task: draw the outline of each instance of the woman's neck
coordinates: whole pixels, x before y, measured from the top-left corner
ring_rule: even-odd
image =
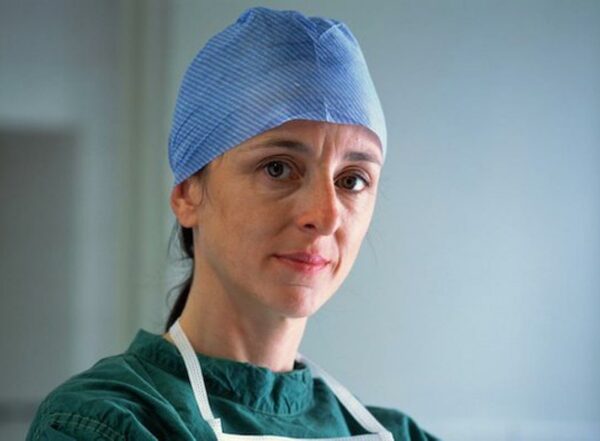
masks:
[[[186,305],[180,319],[180,323],[193,348],[204,355],[245,362],[264,367],[276,372],[285,372],[293,369],[295,359],[306,324],[306,317],[296,318],[283,317],[265,309],[249,300],[245,301],[226,293],[219,289],[214,289],[209,293],[192,285]]]

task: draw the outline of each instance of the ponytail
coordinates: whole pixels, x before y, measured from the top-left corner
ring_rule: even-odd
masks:
[[[194,258],[193,237],[193,229],[180,226],[176,221],[171,237],[168,249],[172,249],[173,241],[176,237],[179,241],[180,247],[183,253],[183,259],[188,260],[189,258],[192,262],[189,272],[186,278],[183,282],[172,289],[171,292],[179,290],[177,297],[169,313],[165,328],[166,333],[177,319],[181,316],[189,295],[193,279],[194,267],[193,262]]]
[[[178,240],[180,249],[183,255],[182,259],[191,263],[189,271],[184,281],[170,290],[170,293],[178,291],[177,297],[169,313],[165,327],[167,333],[169,329],[181,315],[184,309],[191,290],[194,274],[194,240],[193,229],[181,226],[176,220],[169,242],[168,249],[172,251],[175,240]],[[208,166],[205,166],[187,179],[195,179],[201,186],[203,194],[203,200],[208,198],[208,193],[205,185],[203,181],[208,173]]]

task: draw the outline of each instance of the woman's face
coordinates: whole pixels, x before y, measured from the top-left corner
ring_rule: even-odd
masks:
[[[381,149],[375,136],[363,127],[307,121],[292,121],[244,142],[210,164],[206,175],[198,185],[205,185],[201,202],[197,205],[195,223],[195,271],[203,290],[213,293],[218,290],[241,307],[281,317],[306,317],[315,312],[336,291],[351,269],[369,225],[375,204],[382,159]]]

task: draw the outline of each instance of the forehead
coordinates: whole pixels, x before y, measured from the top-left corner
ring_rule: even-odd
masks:
[[[299,150],[321,150],[331,146],[335,150],[342,152],[352,151],[361,152],[369,156],[380,165],[383,161],[381,145],[377,136],[371,131],[363,126],[331,123],[318,121],[294,120],[262,133],[242,143],[235,149],[241,152],[254,150],[259,147],[279,146],[295,148]],[[304,151],[304,153],[312,153],[309,151]]]

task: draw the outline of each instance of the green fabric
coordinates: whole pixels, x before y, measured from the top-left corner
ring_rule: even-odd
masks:
[[[184,363],[176,347],[158,335],[140,331],[127,351],[123,354],[103,359],[90,369],[72,378],[52,392],[41,404],[29,431],[27,440],[67,441],[72,439],[99,440],[216,440],[212,430],[201,418],[188,379]],[[313,378],[309,369],[297,364],[292,372],[275,373],[267,369],[248,364],[198,355],[203,371],[211,407],[216,417],[221,418],[224,432],[251,435],[276,435],[299,438],[322,438],[346,436],[365,433],[341,405],[328,387],[319,379]],[[432,441],[436,439],[419,428],[410,418],[395,410],[369,407],[373,415],[394,434],[395,441]]]

